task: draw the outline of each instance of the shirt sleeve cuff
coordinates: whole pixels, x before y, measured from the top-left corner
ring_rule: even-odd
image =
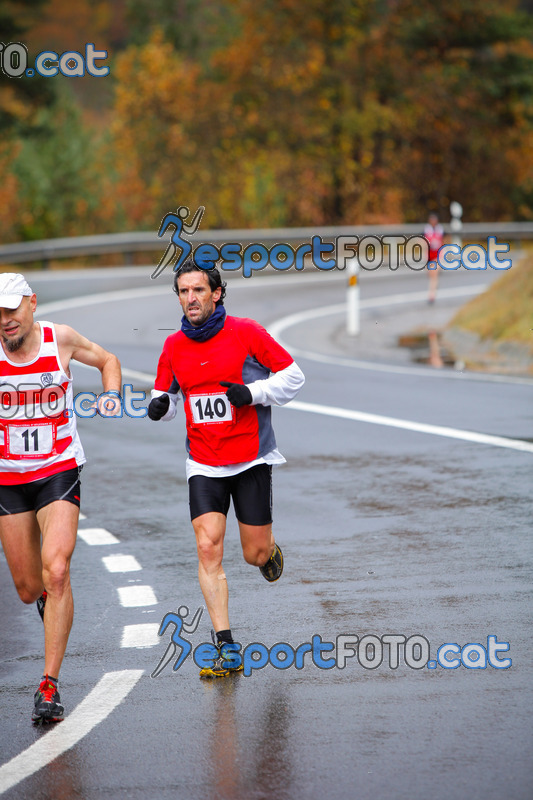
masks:
[[[151,391],[151,399],[154,399],[163,395],[166,394],[169,396],[170,400],[169,408],[165,415],[161,417],[161,421],[169,421],[173,419],[176,415],[177,411],[177,405],[179,398],[179,392],[175,393],[166,392],[161,390],[153,389]]]

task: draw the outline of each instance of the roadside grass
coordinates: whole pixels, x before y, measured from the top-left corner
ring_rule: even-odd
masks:
[[[446,327],[462,329],[478,335],[483,342],[490,340],[496,344],[507,343],[519,343],[527,346],[533,356],[533,249],[529,247],[523,258],[515,264],[485,292],[464,305]]]

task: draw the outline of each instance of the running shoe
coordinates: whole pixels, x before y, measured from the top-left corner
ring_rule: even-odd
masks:
[[[47,596],[46,590],[44,590],[41,596],[36,602],[38,612],[44,623],[44,612]]]
[[[259,568],[266,580],[270,582],[275,582],[282,576],[284,562],[282,552],[279,546],[276,544],[272,555],[265,565]]]
[[[199,674],[201,678],[214,678],[225,677],[233,673],[239,672],[243,670],[242,660],[239,654],[233,649],[228,649],[228,643],[224,642],[218,644],[215,637],[214,630],[211,634],[214,645],[218,651],[218,655],[212,666],[202,668]],[[233,667],[233,663],[239,657],[239,664]]]
[[[34,696],[34,701],[35,707],[32,716],[32,721],[38,723],[58,722],[63,720],[64,716],[64,708],[60,701],[60,696],[56,684],[49,680],[48,674],[43,678]]]

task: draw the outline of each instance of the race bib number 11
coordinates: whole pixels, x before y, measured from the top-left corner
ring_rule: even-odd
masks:
[[[211,394],[209,395],[191,395],[189,399],[193,420],[195,424],[200,424],[232,421],[233,417],[233,409],[226,395],[224,394]]]
[[[43,424],[27,427],[10,425],[8,431],[8,451],[10,455],[19,458],[40,458],[51,455],[54,449],[54,430],[52,424]]]

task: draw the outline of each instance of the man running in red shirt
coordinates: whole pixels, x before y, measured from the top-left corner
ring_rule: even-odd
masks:
[[[271,421],[271,405],[284,405],[294,398],[304,383],[303,374],[290,355],[254,320],[227,316],[224,306],[225,286],[217,269],[203,270],[188,258],[174,276],[174,284],[183,312],[181,330],[167,338],[159,361],[156,380],[148,413],[151,419],[173,419],[181,392],[186,416],[188,458],[186,463],[191,517],[199,555],[199,581],[215,632],[219,657],[212,666],[201,669],[200,677],[224,677],[232,671],[224,652],[224,645],[233,643],[228,614],[228,589],[222,562],[227,513],[232,498],[239,526],[243,555],[248,564],[257,566],[268,581],[278,581],[283,569],[283,555],[272,534],[271,467],[286,461],[277,448]]]
[[[118,395],[121,385],[121,371],[118,359],[68,326],[34,321],[37,299],[23,276],[15,273],[0,274],[0,541],[19,596],[27,604],[35,602],[44,623],[45,643],[44,675],[34,697],[33,722],[60,722],[65,712],[58,691],[58,677],[73,620],[73,603],[69,570],[76,539],[80,502],[80,472],[85,460],[73,413],[73,392],[69,364],[72,359],[100,369],[104,391]],[[114,415],[116,400],[108,395],[99,398],[98,409],[101,415]]]

